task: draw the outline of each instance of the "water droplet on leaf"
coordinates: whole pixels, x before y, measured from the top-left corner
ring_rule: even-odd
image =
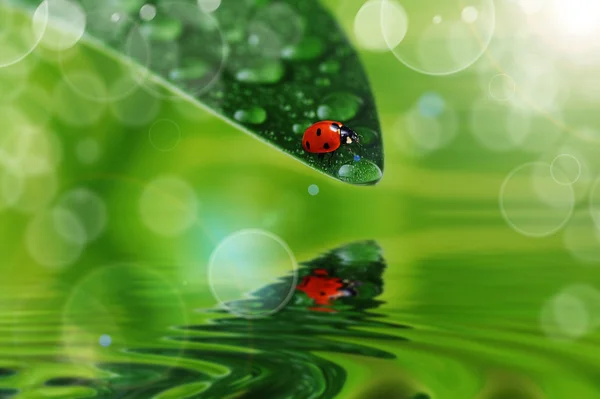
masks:
[[[279,61],[273,60],[255,68],[249,68],[243,69],[236,73],[236,79],[245,83],[276,83],[281,79],[284,73],[283,65]]]
[[[347,121],[355,117],[360,108],[362,101],[359,97],[345,92],[337,92],[329,95],[325,98],[322,104],[318,107],[317,114],[319,118],[325,120],[327,119],[343,121]]]
[[[197,59],[190,63],[191,66],[174,69],[169,72],[169,78],[174,81],[189,80],[195,79],[199,79],[205,76],[210,70],[210,66],[200,60]]]
[[[234,117],[237,121],[244,123],[253,124],[259,124],[263,123],[266,119],[266,112],[263,108],[257,107],[253,107],[243,110],[239,110],[235,112]]]
[[[315,58],[322,54],[324,47],[320,39],[313,37],[305,37],[302,41],[295,45],[289,46],[284,47],[281,53],[282,58],[289,60],[295,60],[299,61],[304,60],[310,60]]]
[[[299,135],[303,134],[306,129],[311,125],[311,122],[307,121],[300,121],[302,122],[295,123],[292,127],[294,133]]]
[[[315,84],[318,86],[322,87],[326,87],[330,85],[330,81],[328,78],[324,78],[320,77],[315,79]]]
[[[381,179],[382,175],[381,169],[375,164],[365,159],[360,159],[359,161],[353,164],[348,164],[341,166],[338,172],[339,179],[357,184],[365,184],[375,182]]]
[[[338,62],[333,60],[328,60],[320,64],[319,69],[321,72],[329,74],[334,74],[338,72],[339,72],[340,66]]]

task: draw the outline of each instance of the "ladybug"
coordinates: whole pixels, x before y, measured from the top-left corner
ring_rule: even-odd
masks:
[[[358,293],[354,287],[356,284],[336,277],[330,277],[326,269],[315,269],[312,275],[304,277],[301,283],[295,289],[299,291],[302,291],[313,300],[316,305],[329,305],[331,300],[337,299],[341,297],[350,296],[356,296]]]
[[[328,153],[332,153],[340,148],[341,145],[348,145],[354,143],[360,144],[359,136],[356,132],[343,125],[341,122],[326,120],[317,122],[312,125],[305,130],[302,140],[302,146],[306,152],[318,154],[322,155]]]

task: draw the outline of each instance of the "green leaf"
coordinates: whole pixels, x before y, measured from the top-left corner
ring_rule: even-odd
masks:
[[[241,129],[274,146],[314,169],[340,180],[354,184],[374,184],[382,178],[383,154],[380,125],[368,81],[358,56],[329,12],[316,0],[246,0],[224,1],[214,13],[204,13],[196,0],[107,0],[70,0],[80,4],[87,17],[84,41],[121,60],[142,68],[135,76],[154,88],[197,102]],[[354,145],[344,146],[330,159],[321,159],[302,150],[301,138],[306,126],[323,119],[338,120],[360,134],[362,147]],[[12,0],[19,5],[37,6],[40,0]],[[143,6],[153,10],[149,13],[140,12]]]

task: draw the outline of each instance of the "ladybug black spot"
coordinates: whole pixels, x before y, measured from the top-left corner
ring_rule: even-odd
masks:
[[[316,132],[316,135],[319,136],[321,135],[321,130],[319,127]]]
[[[329,143],[325,143],[323,147],[325,149],[329,149],[330,147]]]
[[[307,140],[306,144],[306,148],[309,149],[310,149],[310,144]]]
[[[324,292],[320,292],[321,297],[322,296],[325,296],[327,294]]]

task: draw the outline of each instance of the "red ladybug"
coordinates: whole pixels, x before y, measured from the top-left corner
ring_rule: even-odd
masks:
[[[296,288],[296,290],[302,291],[313,300],[316,305],[329,305],[331,300],[346,296],[353,296],[357,295],[357,291],[354,288],[354,283],[335,277],[330,277],[325,269],[315,269],[312,275],[304,277],[301,283]]]
[[[306,129],[302,139],[302,143],[304,150],[310,153],[320,154],[331,153],[337,150],[342,145],[351,144],[355,142],[359,145],[359,137],[357,133],[345,126],[341,122],[326,120],[315,123]]]

